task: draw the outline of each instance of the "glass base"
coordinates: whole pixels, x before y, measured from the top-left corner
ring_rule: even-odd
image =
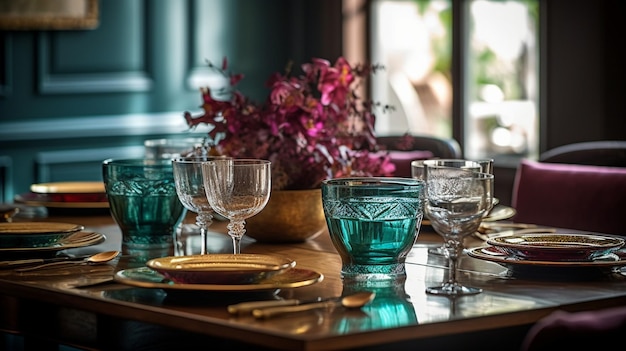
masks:
[[[342,265],[341,276],[344,279],[354,281],[381,280],[388,280],[392,279],[394,280],[406,277],[406,272],[405,263],[394,263],[396,264],[378,265],[346,264]]]
[[[472,295],[481,293],[483,289],[473,287],[469,287],[465,286],[455,283],[454,284],[450,283],[445,283],[440,286],[426,288],[426,292],[430,294],[436,295],[455,296]]]

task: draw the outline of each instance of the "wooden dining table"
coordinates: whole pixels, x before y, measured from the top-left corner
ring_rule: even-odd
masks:
[[[555,310],[577,311],[601,309],[626,304],[626,273],[618,268],[609,270],[567,269],[540,266],[521,269],[463,255],[458,279],[462,283],[483,288],[481,294],[452,298],[425,294],[425,287],[440,284],[447,276],[446,259],[427,250],[441,244],[441,238],[427,226],[422,226],[418,239],[406,262],[407,278],[394,281],[343,282],[340,275],[341,261],[326,232],[304,242],[290,243],[260,243],[244,236],[241,253],[268,253],[286,256],[296,261],[296,268],[318,272],[322,277],[321,281],[302,287],[253,291],[174,290],[130,285],[110,279],[117,272],[145,265],[126,253],[106,264],[63,266],[20,273],[10,269],[0,270],[0,331],[23,338],[25,349],[56,349],[59,344],[94,350],[179,349],[196,345],[209,349],[337,350],[342,349],[377,350],[412,349],[439,350],[463,348],[518,350],[529,326]],[[247,301],[285,299],[310,299],[342,296],[358,290],[374,290],[377,296],[371,303],[359,309],[348,309],[340,306],[259,319],[249,315],[232,315],[226,310],[229,305]],[[106,240],[96,245],[65,250],[64,254],[79,255],[121,249],[121,232],[106,210],[78,214],[67,211],[36,219],[15,219],[21,221],[50,221],[82,224],[88,230],[104,234]],[[226,221],[213,221],[208,238],[210,253],[230,253],[233,247],[226,231]],[[470,248],[486,244],[478,238],[472,236],[464,243]],[[183,223],[192,227],[194,214],[189,212]]]

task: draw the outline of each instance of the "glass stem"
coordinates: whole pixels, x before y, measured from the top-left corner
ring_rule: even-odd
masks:
[[[211,213],[199,213],[196,217],[196,225],[200,228],[201,240],[201,254],[204,255],[208,253],[207,233],[207,229],[212,223],[212,219],[213,217]]]
[[[447,284],[452,285],[456,285],[457,258],[452,255],[448,258],[448,260],[449,270]]]
[[[208,252],[207,236],[207,232],[205,228],[201,226],[200,225],[201,244],[201,249],[200,254],[202,255],[206,255]]]
[[[245,233],[245,220],[231,220],[227,227],[228,229],[228,233],[231,237],[233,242],[233,254],[240,254],[240,243],[242,238]]]
[[[450,285],[457,285],[457,277],[458,261],[460,254],[461,256],[463,246],[462,242],[448,241],[446,249],[448,253],[448,266],[449,268],[447,284]]]

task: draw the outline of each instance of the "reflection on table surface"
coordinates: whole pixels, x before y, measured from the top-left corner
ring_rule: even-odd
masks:
[[[579,310],[599,308],[626,303],[626,292],[623,288],[626,277],[618,271],[593,271],[582,275],[575,271],[563,272],[539,269],[529,274],[511,274],[503,265],[463,255],[459,280],[484,289],[482,294],[457,298],[427,295],[425,287],[438,284],[447,276],[446,258],[428,253],[428,248],[440,245],[440,237],[424,228],[407,260],[407,276],[405,280],[379,283],[371,281],[356,283],[342,282],[339,273],[341,262],[327,234],[302,243],[282,244],[262,244],[244,236],[242,253],[272,253],[287,256],[297,261],[296,267],[318,271],[325,277],[320,283],[299,288],[267,291],[235,292],[193,291],[141,288],[110,281],[110,277],[117,271],[145,265],[131,257],[123,256],[106,265],[65,267],[19,274],[8,270],[0,271],[0,303],[8,304],[13,312],[4,319],[2,329],[47,333],[18,317],[21,312],[35,313],[23,304],[34,299],[41,308],[58,312],[59,305],[93,314],[98,318],[130,320],[134,328],[144,328],[144,324],[157,328],[175,329],[222,340],[232,339],[270,348],[314,350],[361,347],[409,342],[414,346],[416,341],[470,333],[484,333],[496,330],[487,343],[499,344],[506,333],[496,336],[504,328],[526,326],[557,308]],[[251,316],[234,316],[227,313],[227,305],[245,301],[294,298],[303,299],[337,296],[361,290],[373,290],[377,294],[373,302],[359,310],[347,310],[341,307],[292,314],[259,321]],[[92,216],[58,217],[41,219],[82,224],[89,230],[103,233],[108,240],[98,245],[68,250],[68,254],[81,254],[120,249],[120,231],[108,215]],[[232,249],[230,238],[225,233],[226,222],[215,221],[209,231],[209,253],[230,253]],[[59,314],[54,321],[71,329],[72,322]],[[476,238],[468,238],[466,244],[471,247],[485,244]],[[199,253],[199,244],[191,236],[189,244]],[[185,223],[190,224],[193,219],[188,216]],[[117,330],[122,336],[130,334]],[[72,335],[60,335],[71,339]]]

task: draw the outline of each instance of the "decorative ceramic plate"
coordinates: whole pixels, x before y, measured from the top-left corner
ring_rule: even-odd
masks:
[[[28,256],[52,253],[67,249],[83,247],[94,245],[101,243],[106,239],[103,234],[86,231],[81,231],[73,233],[65,239],[48,246],[34,247],[10,247],[4,248],[0,247],[0,254],[5,255],[11,254],[16,255],[30,255]]]
[[[296,262],[283,256],[258,254],[206,254],[204,255],[172,256],[152,259],[147,262],[146,266],[157,271],[167,278],[177,283],[192,284],[249,284],[268,278],[295,266]]]
[[[614,236],[609,236],[593,234],[573,234],[551,233],[529,233],[525,234],[516,234],[492,237],[485,242],[488,244],[494,246],[508,255],[524,259],[551,261],[590,261],[597,257],[604,256],[618,249],[624,245],[625,239]]]
[[[493,246],[483,246],[467,250],[469,256],[480,259],[497,263],[508,268],[526,268],[530,267],[555,268],[573,269],[586,268],[613,268],[626,265],[626,260],[616,254],[611,254],[597,258],[591,261],[587,260],[583,261],[548,261],[524,259],[508,255]]]
[[[269,278],[250,284],[192,284],[176,283],[168,279],[153,269],[146,267],[138,267],[119,271],[114,275],[114,280],[120,283],[133,286],[147,288],[155,288],[169,290],[237,292],[273,290],[308,286],[322,281],[324,277],[321,273],[307,269],[291,268],[284,271]]]
[[[70,235],[85,228],[81,225],[68,223],[46,222],[11,222],[7,223],[0,223],[0,248],[26,248],[50,246],[59,242],[65,239]]]
[[[68,194],[69,198],[64,195],[61,197],[55,197],[56,194],[25,193],[16,195],[14,199],[15,202],[33,206],[41,206],[49,208],[83,208],[87,209],[108,208],[109,204],[105,194],[96,194],[92,197],[85,197],[84,194],[77,194],[79,198],[74,197],[70,194]],[[73,201],[65,201],[70,199]]]

